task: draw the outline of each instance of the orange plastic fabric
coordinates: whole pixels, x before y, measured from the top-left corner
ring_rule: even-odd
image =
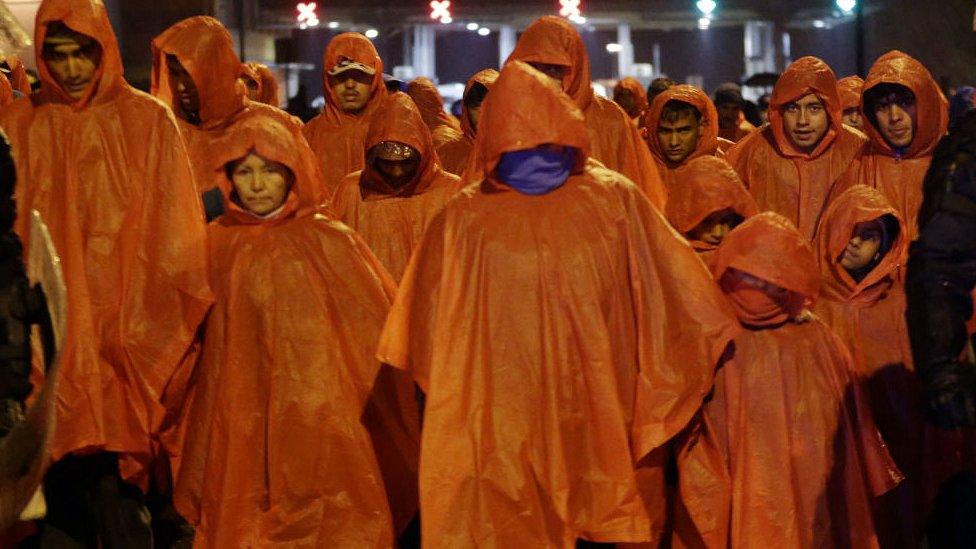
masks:
[[[242,83],[238,80],[241,64],[234,51],[231,36],[219,21],[209,16],[195,16],[176,23],[153,40],[152,93],[175,111],[179,108],[172,93],[166,61],[166,55],[175,55],[192,78],[198,90],[200,124],[194,125],[182,119],[178,119],[186,144],[198,191],[203,192],[209,189],[212,177],[207,171],[214,153],[214,145],[227,134],[234,132],[235,126],[252,117],[277,120],[296,133],[301,133],[301,122],[296,118],[275,107],[248,100]]]
[[[838,88],[840,95],[841,105],[842,111],[854,108],[860,108],[862,92],[864,84],[864,80],[857,75],[853,75],[838,80]]]
[[[936,146],[946,132],[948,124],[948,103],[932,76],[920,62],[900,51],[894,50],[880,57],[871,69],[864,85],[864,93],[881,83],[899,84],[908,87],[916,96],[917,119],[914,138],[911,145],[900,154],[890,147],[864,112],[863,99],[861,107],[865,122],[864,131],[869,137],[855,182],[878,188],[901,214],[906,222],[909,242],[917,236],[917,217],[923,196],[922,185]]]
[[[663,481],[654,489],[663,496],[644,505],[635,476],[635,465],[684,426],[707,394],[718,358],[737,327],[702,263],[632,183],[594,162],[582,162],[562,187],[542,196],[523,195],[491,177],[464,189],[434,218],[410,261],[377,351],[382,361],[409,370],[427,393],[420,476],[423,541],[428,546],[573,547],[577,537],[598,541],[649,541],[653,535],[648,513],[664,508]],[[588,150],[586,125],[581,111],[542,74],[519,62],[507,63],[486,101],[477,140],[478,156],[493,167],[504,152],[553,143]]]
[[[262,63],[251,62],[246,64],[257,74],[259,87],[257,101],[266,104],[277,107],[282,103],[279,94],[279,84],[272,70],[267,66]]]
[[[325,105],[322,112],[304,126],[304,134],[319,163],[326,189],[332,194],[348,173],[360,170],[364,167],[364,147],[365,137],[372,115],[388,93],[382,80],[383,64],[372,42],[361,33],[343,33],[332,39],[324,52],[323,90],[325,98]],[[337,96],[329,84],[326,72],[344,58],[362,63],[377,70],[371,86],[372,96],[363,110],[355,114],[345,112],[341,107]]]
[[[636,104],[640,113],[642,113],[635,118],[640,119],[642,114],[648,109],[648,98],[646,90],[640,82],[635,77],[625,77],[618,82],[614,89],[614,95],[619,90],[626,90],[630,92],[635,99]]]
[[[779,213],[795,224],[802,235],[812,240],[820,219],[830,200],[845,188],[845,173],[856,173],[858,159],[865,140],[862,134],[842,125],[842,111],[834,73],[823,61],[813,57],[804,57],[794,62],[782,75],[774,88],[769,107],[769,124],[740,142],[726,153],[726,159],[733,165],[761,209]],[[824,104],[830,119],[830,126],[817,147],[809,154],[796,149],[785,132],[781,110],[785,105],[810,93],[816,94]]]
[[[47,223],[62,260],[69,301],[68,335],[61,353],[62,366],[57,408],[58,429],[50,446],[54,460],[73,452],[108,451],[121,453],[122,476],[145,487],[148,464],[154,454],[154,440],[164,415],[160,400],[213,299],[206,280],[205,230],[184,147],[171,112],[157,101],[129,86],[124,79],[119,49],[103,3],[93,0],[45,0],[38,11],[34,42],[38,60],[49,24],[56,20],[98,41],[103,58],[84,97],[74,100],[59,86],[43,62],[39,67],[42,88],[30,98],[14,102],[0,112],[0,124],[9,137],[18,171],[17,194],[19,215],[16,230],[28,249],[30,211],[37,208]]]
[[[584,42],[575,27],[564,18],[555,16],[544,16],[533,23],[522,33],[508,61],[516,60],[569,66],[569,72],[563,81],[563,90],[572,98],[584,115],[591,147],[590,156],[604,164],[608,168],[624,175],[638,185],[657,208],[663,211],[667,198],[667,193],[648,150],[637,127],[623,110],[611,100],[594,95],[591,84],[590,63]],[[530,114],[524,123],[529,124],[535,123],[535,116]]]
[[[677,191],[676,187],[684,184],[685,175],[683,169],[691,160],[706,155],[717,155],[719,150],[718,127],[718,115],[714,105],[705,92],[694,86],[681,84],[673,86],[656,96],[654,100],[643,116],[641,126],[647,129],[646,140],[656,165],[658,174],[662,179],[669,194]],[[700,112],[702,128],[696,149],[684,160],[676,165],[667,160],[661,148],[657,135],[661,113],[666,103],[673,100],[689,104]]]
[[[827,211],[818,235],[818,258],[824,283],[822,297],[814,311],[835,330],[851,351],[878,426],[896,461],[908,478],[881,508],[884,512],[878,516],[879,535],[893,547],[907,540],[921,541],[939,485],[953,475],[966,468],[965,455],[971,459],[976,449],[976,438],[972,430],[943,430],[923,421],[917,411],[918,392],[905,316],[906,301],[904,291],[899,281],[907,256],[906,226],[900,215],[879,191],[862,185],[857,185],[844,192]],[[856,283],[839,264],[839,258],[858,223],[879,219],[885,215],[896,220],[901,232],[880,264],[861,283]]]
[[[432,134],[437,152],[441,160],[443,168],[448,172],[461,176],[468,164],[473,149],[476,131],[470,122],[467,106],[462,102],[460,122],[462,130],[458,131],[445,127],[441,127]],[[470,78],[467,83],[463,97],[467,95],[475,84],[483,85],[490,90],[498,75],[498,71],[491,69],[483,69]]]
[[[362,171],[352,173],[343,180],[332,202],[332,208],[338,218],[359,233],[395,280],[400,280],[413,251],[431,220],[458,188],[460,179],[441,168],[427,128],[416,105],[406,94],[396,93],[388,97],[376,112],[366,138],[366,151],[386,140],[409,145],[421,154],[421,164],[415,180],[398,190],[392,188],[368,166]],[[401,531],[418,511],[417,475],[420,446],[420,428],[414,382],[408,373],[384,367],[364,420],[370,431],[384,477],[396,528]]]
[[[6,58],[7,63],[11,70],[9,79],[13,88],[26,96],[32,94],[30,80],[22,60],[18,55],[8,55]]]
[[[368,435],[359,419],[381,364],[372,356],[392,297],[393,283],[356,233],[318,208],[322,199],[315,157],[301,138],[276,121],[251,118],[218,143],[211,158],[212,185],[223,189],[227,213],[209,225],[210,280],[218,300],[209,318],[186,417],[187,430],[183,458],[173,497],[179,512],[196,526],[195,547],[295,546],[312,547],[390,547],[394,539],[381,477]],[[222,166],[252,152],[290,167],[296,180],[281,212],[262,219],[246,211],[230,199],[232,187]]]
[[[8,105],[14,101],[13,89],[6,75],[0,74],[0,107]]]
[[[414,101],[419,109],[425,123],[431,132],[443,126],[460,131],[461,127],[457,120],[444,111],[444,101],[433,81],[425,77],[419,77],[408,83],[407,93]]]
[[[740,113],[738,124],[734,128],[728,129],[719,129],[718,137],[733,143],[738,143],[749,135],[757,130],[756,126],[755,126],[745,119],[744,114]]]
[[[758,291],[745,289],[722,277],[731,267],[791,291],[798,304],[815,299],[820,284],[814,253],[807,242],[785,218],[769,211],[747,220],[727,236],[714,257],[713,270],[746,328],[735,340],[734,354],[718,371],[713,398],[705,404],[700,421],[679,452],[679,489],[682,503],[696,529],[675,532],[680,545],[704,544],[710,547],[878,547],[870,510],[873,497],[892,489],[902,477],[887,452],[861,396],[850,357],[841,340],[817,317],[803,324],[787,320],[797,312],[787,310]],[[777,319],[764,309],[771,304],[781,312]]]
[[[702,156],[687,163],[683,169],[681,183],[670,192],[666,215],[669,222],[679,233],[686,235],[712,214],[730,208],[745,219],[759,213],[753,197],[747,191],[736,173],[726,161],[713,156]],[[688,240],[693,248],[701,254],[704,260],[712,254],[717,246],[698,240]]]

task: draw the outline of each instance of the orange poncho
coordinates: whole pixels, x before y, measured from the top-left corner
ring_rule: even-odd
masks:
[[[590,63],[584,42],[575,27],[563,17],[545,16],[532,23],[523,33],[509,59],[566,66],[571,69],[563,81],[563,89],[572,98],[584,115],[591,146],[590,156],[604,164],[608,168],[624,175],[638,185],[657,208],[663,210],[666,200],[666,191],[648,150],[637,127],[625,112],[611,100],[595,95],[591,86]],[[538,117],[530,112],[522,124],[535,124]],[[539,124],[546,124],[540,119]]]
[[[695,228],[711,214],[730,208],[745,219],[759,213],[755,201],[745,188],[736,173],[726,161],[712,156],[703,156],[690,161],[683,167],[681,183],[670,192],[667,208],[667,218],[673,228],[685,236]],[[689,240],[690,244],[698,251],[707,262],[717,246],[699,240]]]
[[[432,144],[430,134],[414,102],[405,94],[397,93],[388,97],[376,112],[366,138],[366,152],[383,141],[393,141],[409,145],[421,154],[421,165],[414,180],[399,190],[391,188],[370,166],[345,178],[336,193],[331,206],[337,217],[359,233],[396,281],[402,276],[413,251],[430,221],[457,189],[458,178],[442,170]],[[379,379],[365,421],[371,433],[385,480],[397,531],[405,527],[416,513],[418,504],[417,479],[420,439],[420,428],[414,384],[409,375],[385,367]]]
[[[252,118],[216,144],[210,163],[211,182],[223,190],[227,213],[209,226],[211,282],[218,300],[206,324],[202,351],[187,409],[185,447],[174,496],[178,511],[196,526],[195,547],[267,547],[272,545],[314,547],[391,547],[393,532],[381,478],[361,416],[380,364],[373,355],[392,295],[393,283],[358,235],[317,208],[322,199],[316,160],[302,139],[278,122]],[[290,167],[296,178],[282,211],[269,218],[257,218],[230,199],[232,186],[223,169],[224,164],[252,152]]]
[[[813,57],[804,57],[791,64],[778,80],[770,101],[768,125],[750,135],[728,151],[726,158],[732,164],[757,202],[760,209],[778,212],[796,225],[801,235],[809,239],[813,238],[821,216],[832,197],[842,191],[842,177],[849,170],[854,170],[865,138],[857,131],[842,125],[842,110],[834,73],[823,61]],[[796,149],[785,131],[781,110],[785,105],[811,93],[816,94],[824,104],[829,118],[829,128],[816,148],[809,154]]]
[[[627,91],[634,97],[636,109],[639,113],[634,120],[639,120],[641,116],[648,108],[648,100],[647,93],[644,87],[636,78],[630,77],[625,77],[616,84],[613,91],[615,97],[621,91]]]
[[[837,84],[841,102],[841,107],[842,111],[859,107],[861,102],[862,91],[864,84],[864,80],[858,76],[854,75],[840,79]]]
[[[425,77],[419,77],[408,83],[407,93],[416,104],[430,133],[442,127],[447,127],[460,132],[461,127],[457,119],[445,112],[444,107],[444,101],[433,81]]]
[[[461,130],[457,131],[443,126],[433,133],[436,148],[444,169],[448,172],[461,176],[468,164],[475,141],[476,130],[471,124],[467,107],[462,101],[461,121]],[[466,97],[474,85],[479,84],[484,86],[490,90],[498,75],[498,71],[491,69],[485,69],[472,76],[465,87],[464,96]]]
[[[382,361],[410,370],[427,394],[420,477],[423,542],[432,547],[488,545],[503,547],[573,546],[577,537],[598,541],[650,541],[652,527],[635,476],[635,465],[685,425],[708,392],[717,360],[737,327],[702,263],[630,181],[585,158],[589,146],[584,117],[572,101],[540,73],[520,62],[509,62],[487,98],[476,147],[485,164],[477,173],[491,172],[503,153],[553,143],[580,149],[580,164],[564,185],[542,196],[525,195],[490,177],[461,191],[433,220],[410,261],[377,351]],[[663,508],[663,497],[647,505]]]
[[[719,150],[718,127],[718,117],[715,106],[704,92],[698,88],[690,85],[675,85],[656,96],[650,107],[643,116],[641,126],[647,129],[646,141],[656,165],[658,174],[664,182],[670,198],[670,193],[677,192],[676,187],[684,184],[685,175],[683,170],[691,160],[706,155],[717,155]],[[666,159],[657,135],[660,117],[666,103],[673,100],[689,104],[700,112],[702,127],[696,149],[680,164],[674,165]]]
[[[259,86],[257,101],[266,104],[277,107],[281,104],[279,93],[279,84],[274,74],[270,68],[264,64],[253,62],[245,64],[251,68],[257,76],[256,80]]]
[[[200,98],[200,124],[194,125],[178,117],[199,193],[208,190],[212,177],[206,170],[214,153],[214,144],[226,134],[234,131],[235,126],[252,117],[277,120],[296,133],[301,133],[301,121],[278,108],[248,100],[242,83],[238,81],[241,63],[234,51],[234,44],[227,30],[214,17],[196,16],[179,22],[167,29],[153,40],[152,93],[177,112],[178,108],[170,83],[166,60],[166,55],[175,55],[192,78]]]
[[[948,121],[948,104],[937,84],[928,71],[921,63],[906,54],[896,50],[881,56],[870,70],[862,92],[866,94],[871,88],[883,83],[899,84],[908,87],[916,96],[917,119],[913,141],[907,150],[899,153],[889,146],[865,112],[862,98],[861,110],[865,120],[864,129],[870,140],[865,147],[860,167],[856,175],[856,182],[879,189],[901,214],[907,224],[908,242],[914,240],[917,234],[917,216],[923,197],[923,180],[930,164],[935,147],[946,132]]]
[[[856,369],[866,390],[874,416],[895,460],[907,476],[906,482],[896,490],[881,508],[886,511],[878,516],[879,535],[893,547],[907,540],[921,541],[939,484],[964,468],[964,456],[971,458],[976,447],[973,430],[948,431],[937,428],[919,418],[915,396],[918,392],[905,316],[906,301],[904,291],[899,281],[907,256],[906,226],[900,215],[878,190],[857,184],[839,196],[826,213],[818,235],[818,258],[823,279],[822,297],[815,310],[843,339],[852,353]],[[838,263],[857,223],[874,220],[885,216],[897,222],[899,233],[882,261],[858,284]]]
[[[18,91],[25,95],[30,95],[32,92],[30,80],[22,60],[18,55],[10,55],[6,57],[7,63],[11,70],[9,79],[13,89]]]
[[[3,109],[0,122],[11,143],[18,172],[16,191],[19,215],[16,230],[28,249],[30,211],[37,208],[47,223],[61,258],[68,291],[68,334],[61,352],[62,367],[57,406],[57,430],[50,449],[55,460],[73,452],[111,451],[122,454],[122,475],[145,486],[147,465],[155,452],[154,441],[164,415],[160,399],[212,301],[206,278],[205,230],[184,147],[171,112],[155,99],[130,87],[124,79],[119,49],[103,3],[93,0],[45,0],[38,11],[34,42],[39,60],[48,25],[56,20],[98,41],[103,53],[91,87],[81,99],[74,99],[62,89],[43,62],[39,67],[42,90]]]
[[[343,33],[332,39],[324,52],[323,86],[325,98],[325,106],[320,114],[304,126],[304,135],[319,161],[325,186],[331,195],[346,175],[364,168],[364,146],[365,136],[372,116],[387,93],[382,77],[383,63],[371,41],[360,33]],[[327,71],[336,65],[343,58],[358,62],[376,69],[372,85],[372,95],[364,109],[356,114],[347,113],[342,108],[337,97],[328,80]]]
[[[13,89],[8,78],[4,74],[0,73],[0,107],[8,105],[14,101]]]
[[[820,283],[816,262],[809,244],[785,218],[769,211],[747,220],[726,237],[713,260],[713,272],[746,328],[735,340],[734,355],[718,371],[714,396],[703,408],[702,418],[678,454],[681,501],[698,530],[694,533],[709,547],[878,547],[870,509],[874,497],[894,487],[902,477],[888,454],[860,394],[850,356],[840,339],[818,318],[800,324],[791,320],[807,301],[815,299]],[[732,268],[790,291],[787,305],[724,275]],[[688,530],[677,530],[676,538],[690,545],[696,545]]]

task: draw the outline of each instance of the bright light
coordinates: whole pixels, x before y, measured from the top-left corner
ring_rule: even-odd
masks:
[[[327,25],[329,29],[338,29],[340,25],[339,22],[335,21],[330,21]]]
[[[478,23],[471,22],[466,25],[466,29],[470,31],[475,31],[479,30],[479,26],[480,27]]]
[[[836,4],[840,9],[846,13],[849,13],[853,11],[857,4],[857,0],[836,0]]]
[[[483,28],[479,28],[477,32],[481,36],[487,36],[491,33],[490,29],[489,29],[485,27],[481,27]]]
[[[317,2],[309,2],[307,3],[298,3],[296,7],[298,13],[297,16],[297,21],[299,28],[304,29],[311,27],[317,27],[320,22],[316,14]]]
[[[712,12],[717,8],[717,3],[713,0],[698,0],[696,3],[698,10],[703,14],[707,16],[712,14]]]
[[[709,28],[711,23],[711,19],[707,17],[703,17],[698,19],[698,28],[701,30],[706,30]]]
[[[442,24],[444,19],[451,19],[452,15],[450,10],[451,6],[451,0],[432,0],[429,4],[431,9],[430,18],[436,20],[441,20]]]
[[[559,0],[560,6],[559,15],[571,19],[582,16],[581,7],[581,0]]]
[[[826,23],[822,20],[817,19],[819,20],[814,20],[812,23],[814,28],[822,29],[827,27]]]
[[[448,16],[444,16],[446,17],[443,17],[438,21],[442,24],[449,24],[453,22],[453,21],[452,17]]]
[[[586,23],[587,21],[586,17],[574,15],[575,16],[570,16],[568,19],[572,22],[578,25],[582,25]]]
[[[607,52],[612,53],[620,53],[623,49],[622,45],[618,43],[607,43],[606,48]]]
[[[377,37],[379,33],[376,29],[367,29],[364,34],[368,38],[373,39]]]

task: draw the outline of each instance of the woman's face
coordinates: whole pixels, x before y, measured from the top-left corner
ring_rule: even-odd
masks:
[[[268,160],[254,153],[250,153],[233,168],[232,175],[232,182],[242,206],[249,211],[260,216],[266,215],[280,208],[286,200],[291,184],[292,175],[289,169],[280,163]]]

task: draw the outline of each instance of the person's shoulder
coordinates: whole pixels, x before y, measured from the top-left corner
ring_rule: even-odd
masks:
[[[248,109],[255,114],[272,118],[291,128],[301,130],[304,125],[300,119],[292,115],[277,107],[254,101],[249,101],[248,105]]]
[[[626,127],[633,126],[632,120],[622,108],[613,101],[604,97],[598,95],[594,95],[589,107],[587,108],[585,113],[588,118],[598,113],[602,121],[616,123]]]
[[[118,97],[120,102],[128,107],[135,108],[143,112],[147,112],[157,116],[164,117],[168,115],[173,115],[171,109],[160,99],[146,92],[137,89],[128,84],[124,84],[121,89]]]

